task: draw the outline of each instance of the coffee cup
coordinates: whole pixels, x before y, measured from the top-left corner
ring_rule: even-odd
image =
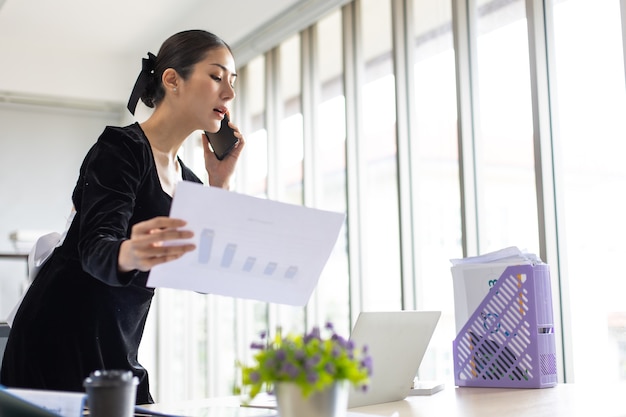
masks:
[[[133,417],[136,398],[136,391],[138,383],[138,378],[133,376],[132,372],[125,370],[96,370],[85,379],[83,384],[86,390],[87,396],[87,404],[90,417]]]

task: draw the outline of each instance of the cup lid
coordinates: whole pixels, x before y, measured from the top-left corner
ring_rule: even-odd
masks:
[[[85,387],[90,386],[112,386],[129,385],[131,384],[138,385],[138,378],[133,376],[132,372],[127,370],[95,370],[85,379],[83,384]]]

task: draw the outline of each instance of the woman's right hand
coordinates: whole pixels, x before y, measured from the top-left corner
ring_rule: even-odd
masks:
[[[235,135],[239,140],[230,153],[222,160],[218,160],[214,153],[211,149],[206,134],[202,134],[202,138],[204,153],[205,166],[209,179],[209,183],[211,186],[229,189],[230,179],[234,173],[237,161],[245,145],[245,139],[237,126],[230,120],[229,125],[233,130]]]
[[[193,232],[189,230],[179,230],[187,224],[184,220],[161,216],[135,224],[132,228],[130,238],[121,243],[118,259],[118,267],[121,272],[128,272],[133,270],[148,271],[154,266],[177,259],[186,253],[194,250],[196,246],[190,243],[164,243],[182,239],[188,239],[193,237]]]

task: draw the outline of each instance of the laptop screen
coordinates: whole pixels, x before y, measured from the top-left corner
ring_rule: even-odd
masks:
[[[401,400],[407,397],[440,317],[441,311],[392,311],[390,312],[362,312],[357,319],[350,338],[359,347],[366,345],[372,358],[373,369],[368,388],[365,392],[352,389],[349,396],[348,408]]]

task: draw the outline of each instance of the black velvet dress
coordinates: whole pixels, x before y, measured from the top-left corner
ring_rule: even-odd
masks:
[[[146,286],[148,273],[137,271],[119,274],[117,266],[119,248],[122,241],[130,237],[131,227],[136,223],[158,216],[168,216],[172,198],[162,190],[149,142],[137,123],[126,127],[107,127],[87,155],[81,167],[78,181],[73,193],[73,202],[77,212],[62,246],[57,248],[32,283],[15,317],[4,355],[0,383],[10,387],[74,391],[84,391],[83,380],[93,371],[99,369],[129,369],[138,377],[137,404],[152,402],[147,372],[138,361],[138,350],[154,290]],[[200,182],[199,178],[181,163],[184,180]]]

